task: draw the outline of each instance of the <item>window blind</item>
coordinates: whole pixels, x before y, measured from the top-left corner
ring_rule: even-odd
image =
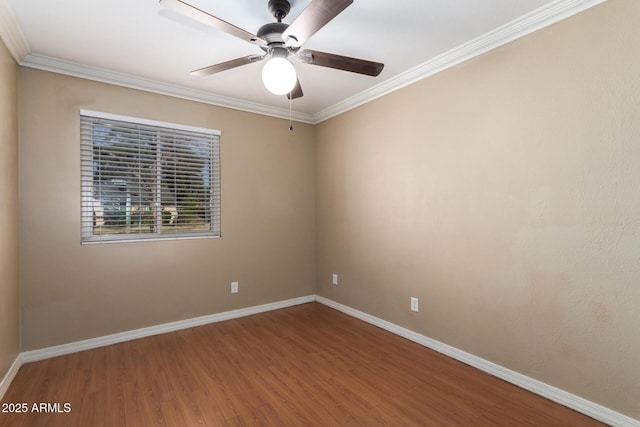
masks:
[[[80,116],[82,212],[82,243],[113,241],[210,237],[220,237],[220,162],[219,153],[220,131],[82,110]]]

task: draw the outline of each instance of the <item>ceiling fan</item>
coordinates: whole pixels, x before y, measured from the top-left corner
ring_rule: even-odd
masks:
[[[303,97],[303,92],[293,64],[287,58],[293,54],[303,63],[332,68],[372,76],[379,75],[385,64],[371,61],[308,49],[300,50],[301,46],[320,29],[353,3],[353,0],[312,0],[309,4],[291,24],[287,24],[282,21],[290,11],[291,5],[290,0],[268,0],[268,9],[278,22],[268,23],[259,28],[255,35],[189,4],[182,0],[159,0],[161,4],[187,16],[256,45],[265,52],[261,55],[250,55],[191,71],[192,75],[205,76],[268,59],[263,68],[262,75],[263,82],[268,90],[277,95],[286,95],[290,99]]]

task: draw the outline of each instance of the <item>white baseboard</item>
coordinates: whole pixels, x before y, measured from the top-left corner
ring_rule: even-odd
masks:
[[[22,364],[135,339],[251,315],[315,301],[415,342],[457,360],[546,398],[610,425],[618,427],[640,427],[639,421],[600,405],[496,364],[410,330],[318,295],[311,295],[302,297],[179,321],[61,345],[20,353],[0,384],[0,398],[1,400]]]
[[[0,401],[2,401],[6,392],[16,375],[23,363],[23,360],[21,354],[18,354],[16,358],[13,363],[4,377],[0,382]]]
[[[100,347],[131,340],[174,331],[246,316],[315,301],[315,295],[306,296],[262,305],[250,307],[204,316],[173,322],[100,337],[41,349],[23,352],[21,356],[22,362],[26,363],[45,359]]]
[[[314,299],[320,303],[415,342],[499,378],[600,421],[615,427],[640,427],[640,421],[632,418],[590,401],[491,362],[410,330],[318,295]]]

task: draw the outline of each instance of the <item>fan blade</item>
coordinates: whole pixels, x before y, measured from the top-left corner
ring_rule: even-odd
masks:
[[[265,56],[263,55],[249,55],[244,57],[224,62],[206,67],[192,71],[191,72],[192,75],[201,76],[206,76],[234,68],[263,60]]]
[[[298,48],[303,44],[314,34],[330,21],[343,11],[347,7],[353,3],[353,0],[312,0],[311,2],[282,34],[282,38],[288,47]]]
[[[169,8],[190,18],[237,37],[251,43],[266,47],[267,43],[264,39],[259,37],[204,11],[193,6],[182,0],[159,0],[160,4]]]
[[[299,98],[303,96],[303,92],[300,83],[299,78],[296,82],[296,84],[290,93],[287,94],[287,98],[290,99],[295,99]]]
[[[297,55],[300,61],[304,63],[337,69],[366,75],[373,76],[378,76],[384,67],[384,64],[376,62],[349,57],[313,50],[306,49],[299,52]]]

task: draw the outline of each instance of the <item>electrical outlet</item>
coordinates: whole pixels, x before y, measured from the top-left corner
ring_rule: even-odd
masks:
[[[238,293],[238,283],[239,282],[235,281],[231,283],[231,293]]]
[[[417,312],[419,311],[419,302],[418,298],[412,297],[411,296],[410,302],[410,306],[412,311]]]
[[[334,273],[332,276],[332,281],[333,285],[338,285],[338,275]]]

